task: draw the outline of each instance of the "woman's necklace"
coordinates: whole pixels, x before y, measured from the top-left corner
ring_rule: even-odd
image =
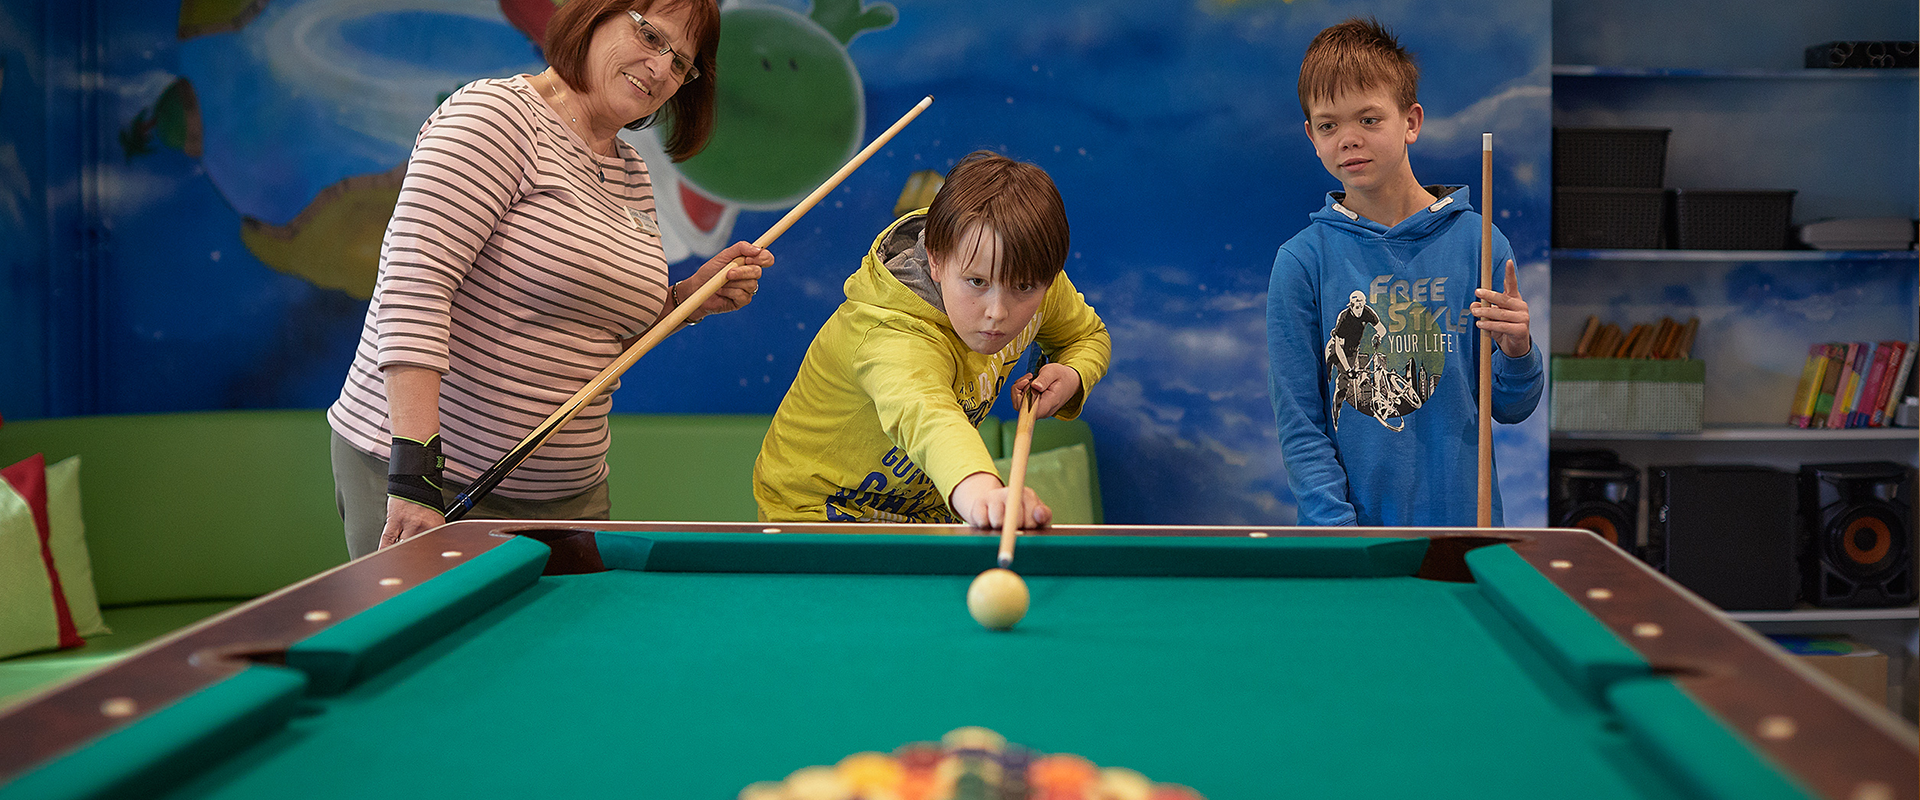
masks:
[[[543,94],[549,99],[556,113],[564,115],[572,122],[570,128],[584,142],[588,142],[588,149],[591,154],[600,155],[598,151],[594,150],[586,135],[581,132],[577,117],[562,108],[571,105],[568,101],[569,94],[563,96],[550,70],[541,74],[546,80],[546,90]],[[589,171],[598,174],[602,183],[609,183],[612,179],[598,164],[588,164]]]
[[[587,143],[590,150],[599,153],[593,147],[590,137],[590,131],[583,133],[576,113],[570,110],[573,105],[570,101],[572,92],[562,94],[550,70],[542,74],[546,80],[547,88],[546,95],[554,101],[556,113],[565,114],[572,124],[571,128],[582,141]]]
[[[557,86],[552,71],[546,71],[541,75],[546,79],[547,89],[546,95],[559,106],[569,105]],[[577,116],[569,114],[569,118],[575,127],[577,132],[578,121]],[[564,108],[555,108],[559,113],[568,113]]]

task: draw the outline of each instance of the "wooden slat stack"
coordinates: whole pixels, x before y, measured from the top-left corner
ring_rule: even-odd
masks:
[[[1685,324],[1676,323],[1671,317],[1664,317],[1656,324],[1633,324],[1624,333],[1619,326],[1601,321],[1597,316],[1589,316],[1573,354],[1577,358],[1672,359],[1688,359],[1700,323],[1697,317],[1690,318]]]

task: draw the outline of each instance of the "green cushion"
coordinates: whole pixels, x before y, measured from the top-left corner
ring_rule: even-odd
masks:
[[[1104,522],[1093,433],[1091,427],[1082,419],[1067,420],[1055,418],[1037,419],[1032,433],[1031,452],[1037,453],[1075,444],[1085,444],[1087,476],[1085,487],[1091,507],[1091,523],[1096,524]],[[1001,425],[1002,445],[995,457],[1011,456],[1018,433],[1017,424],[1012,421],[1003,421]]]
[[[51,462],[84,453],[86,468],[83,514],[99,602],[105,606],[167,601],[254,597],[346,561],[342,527],[334,501],[327,422],[320,410],[282,410],[52,418],[9,422],[0,431],[0,463],[10,463],[39,451]]]
[[[1478,548],[1466,553],[1465,560],[1481,592],[1489,602],[1500,608],[1562,673],[1573,684],[1597,699],[1613,682],[1652,674],[1652,665],[1510,547],[1504,544]]]
[[[9,798],[71,798],[150,797],[160,793],[214,765],[223,755],[236,752],[284,726],[300,709],[307,680],[298,670],[256,664],[161,708],[137,724],[120,727],[66,757],[39,765],[6,786]]]
[[[23,699],[36,691],[117,659],[158,637],[231,608],[238,601],[205,601],[148,605],[105,609],[102,616],[111,633],[90,638],[83,647],[0,660],[0,708]]]
[[[73,456],[46,467],[46,478],[49,525],[51,533],[50,545],[73,622],[79,637],[93,637],[111,632],[103,620],[97,597],[89,552],[85,537],[80,486],[80,456]]]
[[[0,658],[60,647],[59,618],[37,528],[29,501],[4,481],[0,481]]]
[[[1685,785],[1688,797],[1704,800],[1810,800],[1814,796],[1793,782],[1707,710],[1701,707],[1672,681],[1663,677],[1621,681],[1607,688],[1606,697],[1624,727],[1644,752]]]
[[[1089,490],[1090,473],[1086,447],[1083,443],[1031,453],[1028,458],[1025,482],[1053,512],[1052,524],[1093,524],[1094,517]],[[1010,481],[1011,457],[994,460],[1003,481]]]

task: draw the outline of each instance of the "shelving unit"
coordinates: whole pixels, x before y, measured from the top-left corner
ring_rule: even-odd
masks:
[[[1889,251],[1762,250],[1754,251],[1655,249],[1572,249],[1558,248],[1550,251],[1550,257],[1557,261],[1608,261],[1745,262],[1803,261],[1812,262],[1850,261],[1913,265],[1920,262],[1920,253],[1911,250]]]
[[[1913,649],[1914,632],[1920,628],[1920,608],[1909,606],[1902,608],[1845,609],[1799,609],[1788,611],[1766,611],[1728,612],[1729,617],[1745,624],[1762,635],[1843,636],[1878,650],[1888,657],[1887,704],[1889,708],[1906,714],[1911,721],[1920,688],[1916,683],[1916,655]]]
[[[1920,69],[1751,69],[1743,68],[1721,69],[1626,67],[1610,66],[1561,64],[1552,66],[1553,77],[1632,78],[1670,78],[1849,81],[1911,80],[1920,74]]]
[[[1609,431],[1593,432],[1554,432],[1551,437],[1557,440],[1622,441],[1656,441],[1694,443],[1715,442],[1823,442],[1827,441],[1860,442],[1894,441],[1913,446],[1920,440],[1920,429],[1895,427],[1838,429],[1805,429],[1789,426],[1724,426],[1707,428],[1697,433],[1670,433]]]
[[[1916,217],[1916,87],[1920,70],[1798,69],[1805,47],[1829,40],[1913,39],[1917,15],[1910,1],[1870,0],[1839,6],[1771,0],[1601,0],[1555,3],[1554,124],[1558,127],[1649,127],[1669,129],[1665,186],[1686,189],[1793,189],[1796,225],[1830,217]],[[1554,432],[1553,449],[1607,448],[1635,466],[1726,463],[1757,464],[1795,472],[1801,464],[1881,460],[1920,464],[1920,430],[1905,428],[1803,430],[1783,424],[1807,346],[1815,342],[1914,339],[1920,260],[1914,251],[1753,251],[1554,249],[1551,351],[1570,352],[1589,313],[1616,324],[1702,317],[1693,356],[1707,361],[1706,430],[1692,434]],[[1884,609],[1807,608],[1782,612],[1734,612],[1730,616],[1765,634],[1848,635],[1889,655],[1889,706],[1914,719],[1920,608]],[[1646,530],[1643,486],[1640,530]]]

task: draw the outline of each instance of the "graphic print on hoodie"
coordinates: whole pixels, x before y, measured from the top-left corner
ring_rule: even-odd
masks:
[[[1374,277],[1366,289],[1354,289],[1348,296],[1348,305],[1337,316],[1323,350],[1331,385],[1330,424],[1338,431],[1342,406],[1350,406],[1375,419],[1392,432],[1403,430],[1406,423],[1400,419],[1423,406],[1446,371],[1447,354],[1461,345],[1459,331],[1443,327],[1456,313],[1444,305],[1447,277],[1403,280],[1390,273]],[[1384,323],[1376,305],[1389,309],[1391,324]]]
[[[1471,312],[1480,271],[1480,220],[1459,186],[1428,186],[1436,201],[1391,227],[1366,218],[1341,205],[1344,193],[1332,192],[1308,224],[1277,251],[1268,291],[1269,384],[1288,480],[1302,525],[1465,525],[1475,523],[1478,400],[1475,322]],[[1492,357],[1494,422],[1511,424],[1528,418],[1545,385],[1539,349],[1511,358],[1496,348]],[[1492,241],[1496,264],[1513,258],[1512,246],[1495,226]],[[1495,491],[1494,520],[1501,522],[1501,502]]]

